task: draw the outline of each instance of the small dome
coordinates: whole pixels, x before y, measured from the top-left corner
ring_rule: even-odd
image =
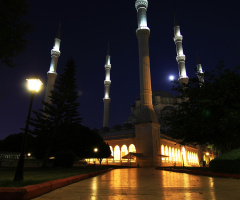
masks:
[[[165,106],[162,110],[162,112],[166,111],[170,111],[174,109],[176,109],[172,106]]]
[[[169,97],[170,98],[176,98],[174,95],[166,91],[162,91],[158,90],[157,91],[153,91],[153,96]]]

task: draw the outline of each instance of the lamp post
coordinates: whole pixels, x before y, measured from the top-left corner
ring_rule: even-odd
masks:
[[[94,152],[97,153],[98,152],[98,148],[94,148]],[[95,157],[94,167],[96,164],[96,159]]]
[[[28,84],[28,89],[31,93],[30,104],[29,106],[27,119],[25,129],[24,135],[21,152],[14,178],[14,181],[23,181],[23,177],[24,161],[26,146],[27,135],[28,133],[29,123],[32,107],[32,105],[34,97],[35,92],[38,92],[42,84],[42,82],[37,77],[33,77],[29,79],[26,79]]]

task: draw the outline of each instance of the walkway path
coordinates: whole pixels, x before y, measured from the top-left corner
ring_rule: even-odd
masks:
[[[240,179],[222,178],[215,178],[204,176],[191,175],[183,173],[178,173],[160,170],[156,170],[152,168],[131,168],[129,169],[116,169],[99,176],[84,180],[59,189],[34,199],[35,200],[50,200],[54,199],[59,200],[86,200],[90,199],[95,200],[129,200],[133,199],[142,200],[198,200],[240,200]]]

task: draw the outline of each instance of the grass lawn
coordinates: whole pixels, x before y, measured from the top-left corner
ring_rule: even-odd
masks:
[[[62,168],[57,168],[55,167],[43,169],[44,168],[25,168],[24,171],[24,181],[22,182],[14,182],[13,179],[15,174],[16,168],[0,168],[0,187],[22,187],[24,186],[36,184],[48,181],[53,180],[69,177],[87,173],[103,170],[111,167],[109,166],[84,166],[82,167]]]

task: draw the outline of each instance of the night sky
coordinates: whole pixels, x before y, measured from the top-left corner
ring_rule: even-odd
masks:
[[[46,83],[51,57],[50,52],[53,46],[59,22],[62,24],[61,39],[61,55],[58,62],[57,73],[60,74],[68,58],[73,57],[77,66],[77,72],[76,76],[78,88],[81,94],[79,98],[80,106],[79,110],[82,118],[82,124],[91,128],[102,128],[103,116],[103,103],[105,70],[104,68],[108,42],[110,43],[111,55],[111,82],[110,95],[111,99],[110,108],[110,127],[125,122],[130,113],[131,106],[139,96],[139,89],[138,45],[136,36],[137,20],[137,14],[134,0],[106,0],[102,1],[96,0],[89,1],[61,0],[46,0],[36,1],[32,0],[30,12],[27,18],[34,26],[34,32],[28,35],[29,44],[25,52],[17,57],[18,67],[10,68],[1,65],[0,82],[1,103],[0,120],[0,139],[4,139],[7,135],[20,132],[20,128],[24,128],[30,99],[30,95],[25,86],[27,77],[37,74],[44,83],[42,91],[36,95],[33,104],[33,109],[36,110],[42,107],[41,100],[44,99]],[[149,42],[152,83],[152,89],[171,91],[172,84],[167,78],[171,74],[178,78],[178,69],[175,46],[173,39],[173,11],[176,11],[177,16],[183,37],[183,48],[186,59],[186,67],[188,76],[192,78],[195,74],[196,58],[196,52],[198,52],[204,71],[213,69],[223,59],[227,67],[232,69],[239,64],[240,41],[239,36],[240,31],[239,20],[239,6],[229,1],[187,1],[169,1],[149,0],[148,14],[148,26],[151,31]]]

